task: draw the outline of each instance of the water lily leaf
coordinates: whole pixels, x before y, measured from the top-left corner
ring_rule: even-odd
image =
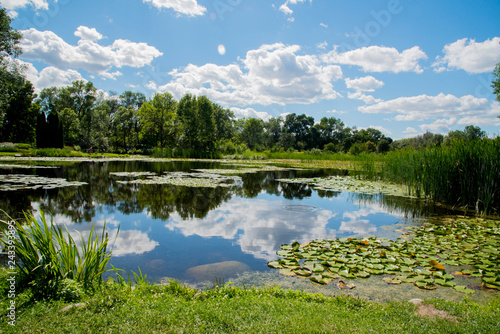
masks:
[[[282,267],[282,265],[277,261],[272,261],[267,263],[268,267],[275,269],[281,269]]]
[[[453,288],[457,291],[469,294],[474,292],[475,291],[471,289],[466,286],[460,285],[455,285]]]
[[[457,284],[456,283],[452,281],[448,281],[444,279],[438,278],[437,277],[434,281],[434,283],[444,287],[453,287]]]
[[[293,256],[293,252],[286,250],[281,250],[276,252],[276,254],[279,256],[285,257],[289,257]]]
[[[414,282],[414,285],[421,289],[430,290],[435,290],[436,288],[437,287],[433,284],[425,281],[418,281]]]
[[[390,264],[385,267],[386,271],[397,271],[399,270],[399,266],[391,264]]]
[[[312,267],[309,267],[309,269],[310,269],[315,273],[321,273],[326,269],[323,266],[318,263],[314,263]]]
[[[415,273],[419,274],[417,275],[431,276],[432,274],[433,273],[429,270],[425,269],[415,269]]]
[[[300,243],[299,243],[295,241],[296,242],[293,242],[291,246],[294,251],[300,250],[299,249],[300,247]]]
[[[279,271],[280,275],[286,276],[288,277],[292,277],[296,276],[296,273],[290,269],[280,269]]]
[[[435,260],[431,260],[432,267],[437,270],[444,271],[445,271],[445,267],[441,264],[440,264]]]
[[[382,280],[388,284],[397,285],[401,284],[402,282],[402,281],[394,277],[384,277]]]
[[[340,280],[334,285],[340,289],[351,289],[355,288],[355,284],[353,283],[346,283],[345,281],[341,280]]]
[[[449,260],[444,260],[443,263],[446,264],[454,266],[460,266],[460,265],[457,261]]]
[[[371,275],[368,272],[364,271],[360,271],[354,274],[357,277],[363,278],[367,278]]]
[[[312,273],[313,272],[309,270],[304,268],[299,268],[301,269],[294,269],[293,272],[299,276],[303,276],[306,277],[311,275]]]

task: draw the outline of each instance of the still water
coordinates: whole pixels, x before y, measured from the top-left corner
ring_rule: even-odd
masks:
[[[265,171],[241,174],[241,180],[229,187],[200,188],[162,184],[123,184],[114,172],[149,172],[159,176],[167,172],[190,172],[196,169],[233,169],[242,167],[219,162],[90,161],[86,162],[52,164],[51,168],[0,168],[0,174],[17,174],[58,178],[88,183],[83,185],[49,189],[34,189],[11,191],[0,191],[0,207],[13,217],[20,217],[24,211],[51,213],[55,222],[67,225],[75,238],[80,234],[88,238],[92,224],[101,229],[105,222],[109,236],[115,237],[111,262],[117,268],[138,272],[139,267],[152,283],[172,278],[188,283],[199,284],[223,277],[224,281],[237,280],[247,285],[258,276],[261,284],[278,274],[267,266],[267,262],[277,258],[276,253],[281,244],[350,236],[377,236],[395,239],[403,227],[422,223],[427,219],[448,213],[441,208],[408,198],[315,190],[304,184],[282,183],[275,179],[347,174],[347,171],[311,169],[305,170]]]

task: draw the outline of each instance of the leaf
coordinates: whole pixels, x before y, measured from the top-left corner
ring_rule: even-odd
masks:
[[[340,280],[334,285],[340,289],[351,289],[355,288],[355,285],[352,283],[346,283],[342,280]]]
[[[272,261],[267,263],[268,267],[272,268],[273,269],[281,269],[282,267],[282,265],[277,261]]]
[[[297,274],[299,276],[304,276],[306,277],[311,275],[312,273],[312,271],[308,269],[302,268],[298,269],[293,270],[293,272]]]
[[[296,276],[296,274],[293,270],[289,269],[280,269],[279,271],[280,275],[286,276],[288,277],[292,277]]]
[[[474,290],[470,289],[466,286],[460,285],[456,285],[453,287],[456,291],[465,293],[470,294],[474,292]]]
[[[431,260],[432,267],[437,270],[444,271],[445,271],[445,267],[441,264],[440,264],[436,261],[435,260]]]

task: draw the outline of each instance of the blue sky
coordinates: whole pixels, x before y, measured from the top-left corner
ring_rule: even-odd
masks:
[[[500,62],[500,1],[396,0],[144,0],[0,0],[13,19],[12,27],[23,32],[21,61],[28,65],[27,75],[39,91],[46,87],[70,85],[73,80],[90,80],[99,89],[107,93],[114,91],[120,94],[127,90],[142,92],[149,98],[156,92],[168,91],[178,99],[185,94],[206,95],[213,101],[233,110],[237,117],[259,117],[265,120],[289,113],[307,114],[319,121],[323,116],[340,118],[348,126],[362,128],[372,127],[395,139],[414,136],[429,131],[443,134],[473,124],[493,135],[500,134],[500,104],[494,98],[490,85],[495,64]]]

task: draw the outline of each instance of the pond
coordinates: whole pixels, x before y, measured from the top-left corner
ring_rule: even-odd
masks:
[[[174,278],[198,287],[209,286],[221,280],[247,286],[268,284],[330,294],[345,293],[333,285],[319,286],[301,278],[280,276],[278,271],[268,267],[266,263],[277,259],[276,253],[282,244],[303,243],[318,239],[373,236],[395,240],[406,227],[421,225],[426,221],[457,213],[416,199],[379,194],[368,195],[364,194],[316,189],[306,183],[292,183],[282,181],[287,179],[347,175],[348,171],[328,169],[305,169],[278,167],[268,163],[250,163],[213,161],[97,160],[75,162],[63,161],[37,162],[38,166],[24,165],[19,161],[3,162],[0,166],[0,208],[13,217],[21,217],[23,210],[53,214],[54,222],[67,225],[76,239],[79,234],[87,238],[93,223],[102,228],[105,222],[109,235],[115,238],[111,262],[117,268],[138,272],[139,267],[151,282],[159,282]],[[462,299],[463,295],[451,289],[437,289],[440,291],[422,291],[410,284],[394,287],[383,282],[379,276],[354,281],[357,287],[347,292],[372,300],[401,299],[442,297],[450,299]],[[473,298],[481,300],[497,293],[477,290]]]

